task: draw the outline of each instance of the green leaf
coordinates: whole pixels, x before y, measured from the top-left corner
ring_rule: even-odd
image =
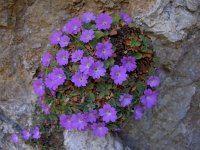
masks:
[[[134,40],[132,40],[131,43],[131,47],[137,47],[141,45],[141,42]]]
[[[141,94],[144,92],[145,88],[146,87],[144,82],[138,82],[136,85],[136,89],[140,95]]]
[[[86,88],[89,89],[93,90],[92,89],[94,88],[94,84],[93,83],[89,83]]]
[[[69,69],[67,67],[66,69],[65,67],[64,72],[68,81],[69,80],[71,79],[71,73]]]
[[[95,95],[93,93],[89,93],[88,95],[87,93],[85,100],[90,102],[95,101]]]
[[[79,65],[75,63],[72,65],[72,69],[74,72],[78,71],[79,67]]]
[[[108,36],[110,32],[107,30],[104,31],[104,36]]]
[[[89,42],[90,45],[92,49],[96,49],[95,48],[98,42],[98,39],[94,38],[93,40]]]
[[[112,98],[109,102],[110,105],[116,108],[117,105],[115,100],[113,99]]]
[[[103,91],[99,93],[98,98],[99,99],[101,99],[106,96],[106,93]]]
[[[77,47],[79,49],[85,49],[84,44],[82,42],[78,42]]]
[[[134,55],[136,59],[141,59],[142,58],[142,54],[137,52],[137,53],[132,54]]]
[[[149,70],[148,74],[149,76],[156,75],[156,71],[154,67],[151,67]]]
[[[95,35],[96,39],[99,39],[104,36],[104,33],[101,31],[95,31]]]
[[[70,95],[71,97],[79,95],[81,93],[77,90],[72,90],[74,91],[70,92]]]
[[[120,16],[116,15],[114,16],[113,17],[113,24],[119,24],[119,22],[121,18]]]
[[[86,105],[85,104],[83,111],[86,112],[92,109],[95,109],[96,106],[94,104],[90,103]]]
[[[116,61],[112,58],[107,59],[104,63],[104,68],[107,69],[113,66],[115,62]]]
[[[86,29],[89,29],[87,30],[91,29],[95,30],[96,29],[96,25],[95,24],[91,22],[92,23],[83,23],[83,27]]]
[[[86,105],[89,109],[90,110],[95,108],[95,105],[91,103]]]
[[[150,44],[150,39],[149,38],[144,36],[144,35],[139,36],[141,37],[143,41],[144,47],[143,51],[147,51]]]
[[[97,90],[99,93],[98,98],[101,99],[105,96],[109,95],[110,93],[110,91],[109,91],[112,87],[112,85],[110,84],[101,83],[97,84],[96,92]]]

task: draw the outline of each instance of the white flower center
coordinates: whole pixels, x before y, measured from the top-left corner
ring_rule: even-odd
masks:
[[[62,78],[62,74],[59,74],[58,77],[61,78]]]
[[[87,67],[88,68],[90,68],[90,64],[88,62]]]
[[[75,25],[73,29],[76,30],[77,30],[78,27],[76,26]]]
[[[151,99],[151,96],[146,96],[146,99],[149,100]]]
[[[90,39],[91,36],[89,35],[88,34],[87,39]]]
[[[97,68],[95,68],[95,72],[98,72],[99,69]]]
[[[63,56],[63,60],[66,60],[66,56]]]
[[[120,73],[117,73],[116,76],[119,77],[120,75]]]
[[[104,20],[103,25],[107,25],[107,21],[106,23]]]
[[[60,37],[57,37],[57,41],[60,41]]]

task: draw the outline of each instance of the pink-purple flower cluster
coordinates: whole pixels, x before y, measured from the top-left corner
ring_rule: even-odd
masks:
[[[74,85],[73,89],[77,89],[80,87],[87,92],[92,89],[82,88],[91,83],[87,82],[93,82],[95,91],[98,96],[95,95],[95,102],[99,95],[102,94],[105,98],[101,103],[91,103],[96,107],[91,107],[89,111],[86,112],[81,109],[75,113],[69,115],[65,114],[60,115],[59,122],[62,127],[67,130],[73,130],[84,131],[89,130],[94,136],[103,137],[107,135],[111,124],[121,121],[121,109],[127,110],[131,110],[131,115],[137,120],[143,116],[144,109],[151,108],[156,105],[158,94],[154,89],[160,84],[159,76],[150,76],[145,80],[144,85],[147,89],[142,91],[143,95],[138,95],[131,91],[132,89],[119,95],[116,99],[116,104],[111,103],[109,99],[118,87],[128,88],[124,86],[132,85],[128,82],[136,78],[132,78],[133,74],[137,74],[137,65],[141,63],[133,56],[134,54],[127,52],[124,57],[123,55],[121,60],[115,59],[117,51],[112,43],[112,40],[106,30],[110,31],[116,26],[112,26],[114,18],[107,13],[102,13],[96,17],[92,12],[86,12],[82,14],[81,18],[75,17],[70,20],[63,26],[62,31],[54,31],[50,38],[50,44],[57,48],[57,51],[50,52],[46,51],[42,56],[41,61],[43,66],[42,69],[45,69],[45,73],[38,79],[34,80],[33,85],[33,89],[38,98],[38,104],[46,115],[50,114],[50,107],[43,98],[45,98],[46,92],[56,99],[59,94],[59,90],[63,87],[68,86],[68,82],[71,82],[69,86]],[[31,130],[22,130],[21,137],[25,140],[34,139],[38,139],[42,136],[38,127],[36,127]],[[126,13],[122,12],[119,15],[121,25],[126,26],[130,25],[133,21],[131,17]],[[20,139],[16,133],[13,133],[12,137],[13,143],[19,143]],[[99,86],[101,91],[95,90],[99,87],[94,83],[101,84],[101,81],[106,83],[114,87],[105,86]],[[99,38],[97,34],[101,33],[105,36]],[[85,96],[79,96],[84,100]],[[135,106],[138,99],[139,103]],[[119,129],[118,125],[116,128]],[[109,62],[114,60],[114,62]]]
[[[72,18],[67,24],[66,23],[62,29],[62,31],[68,34],[78,34],[78,32],[80,32],[82,24],[81,20],[77,17],[74,17],[76,18]]]
[[[89,42],[90,41],[95,37],[94,32],[92,29],[90,30],[84,30],[81,35],[80,38],[81,41],[85,43]]]
[[[160,82],[159,77],[157,76],[150,76],[147,80],[147,85],[149,85],[151,87],[155,87],[159,86]]]
[[[96,17],[96,21],[95,19],[97,29],[100,30],[102,29],[105,30],[110,28],[112,23],[112,18],[109,14],[105,13],[101,13],[100,15]]]
[[[157,101],[157,97],[158,95],[157,91],[152,91],[151,89],[146,89],[144,92],[144,94],[145,95],[141,96],[141,101],[145,108],[151,108],[155,105]]]
[[[94,58],[90,56],[91,57],[84,57],[80,60],[79,71],[75,72],[73,75],[71,80],[77,87],[86,86],[86,84],[88,83],[88,79],[90,75],[93,79],[98,79],[106,74],[106,70],[105,70],[103,62],[99,61],[94,61]]]
[[[128,76],[126,72],[126,69],[122,66],[114,65],[111,69],[110,76],[111,74],[111,79],[113,79],[115,84],[121,84],[126,80]]]
[[[111,74],[111,79],[113,79],[115,84],[117,84],[121,85],[128,77],[127,71],[128,72],[130,72],[135,70],[137,66],[136,64],[136,60],[134,56],[130,56],[126,57],[124,56],[121,60],[122,65],[121,66],[117,65],[114,65],[111,69],[110,76]]]
[[[56,55],[56,59],[58,64],[61,65],[67,65],[68,63],[69,56],[69,52],[63,49],[61,50],[59,50]]]
[[[121,95],[119,100],[121,104],[122,107],[125,107],[130,105],[133,98],[133,96],[129,94],[124,93],[126,94]]]
[[[92,21],[94,21],[96,19],[96,15],[95,17],[94,14],[91,12],[86,12],[82,14],[82,22],[89,23]]]
[[[53,57],[49,52],[45,52],[42,57],[41,60],[43,66],[48,67],[49,66],[51,61]]]
[[[16,144],[19,144],[20,140],[20,137],[25,140],[34,139],[40,139],[41,135],[40,130],[41,129],[37,126],[35,127],[31,130],[27,129],[22,130],[21,135],[16,133],[13,133],[11,136],[11,141]]]
[[[96,51],[95,56],[96,54],[97,58],[103,58],[101,59],[105,60],[112,56],[113,52],[112,48],[112,44],[108,41],[106,41],[102,43],[98,43],[96,47]]]
[[[71,115],[67,115],[63,114],[60,116],[60,125],[67,130],[77,130],[82,131],[91,130],[93,134],[100,137],[104,137],[108,132],[108,128],[107,128],[105,123],[114,122],[117,120],[117,113],[116,109],[109,104],[106,104],[102,107],[104,108],[99,109],[99,113],[98,114],[97,110],[90,110],[87,112],[74,114],[70,116]]]
[[[128,13],[122,12],[119,14],[120,16],[126,24],[133,22],[133,19],[127,14]]]
[[[81,60],[83,56],[84,52],[83,50],[79,50],[79,49],[75,51],[71,54],[71,61],[73,62],[77,62]]]
[[[66,79],[66,77],[62,68],[54,68],[52,72],[48,74],[47,78],[45,78],[45,83],[47,87],[51,90],[55,91],[58,87],[58,86],[63,84]]]

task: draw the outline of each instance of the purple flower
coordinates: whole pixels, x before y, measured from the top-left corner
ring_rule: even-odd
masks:
[[[56,55],[56,59],[59,65],[67,65],[68,63],[69,55],[68,51],[64,50],[59,50]]]
[[[77,62],[82,59],[84,52],[83,50],[78,50],[80,49],[77,50],[71,54],[72,63],[73,62]]]
[[[47,104],[43,103],[42,102],[41,108],[42,106],[42,109],[46,115],[50,114],[50,108]]]
[[[29,140],[31,136],[31,134],[29,130],[23,130],[22,133],[22,138],[25,140]]]
[[[103,43],[98,43],[96,47],[96,51],[95,55],[99,58],[101,58],[105,60],[109,58],[107,57],[111,57],[113,53],[112,46],[112,44],[110,42],[106,41]]]
[[[65,47],[68,46],[70,39],[68,36],[65,35],[64,34],[61,38],[59,43],[61,47]]]
[[[105,123],[94,123],[94,125],[93,123],[91,127],[92,129],[92,133],[96,136],[100,137],[104,137],[108,132],[108,129],[105,125]]]
[[[80,38],[81,41],[85,43],[89,42],[91,40],[96,36],[94,36],[94,32],[91,28],[91,30],[84,30],[81,35]]]
[[[157,97],[158,95],[157,91],[152,91],[151,89],[147,89],[144,91],[144,95],[140,97],[142,104],[147,108],[151,108],[155,105],[157,101]]]
[[[60,116],[60,125],[67,130],[72,130],[74,128],[72,123],[72,119],[71,116],[70,116],[63,114]]]
[[[84,57],[81,59],[81,63],[79,67],[80,71],[84,73],[86,76],[89,72],[90,68],[94,62],[94,61],[93,57],[89,56],[91,57]]]
[[[45,52],[42,57],[41,59],[42,63],[42,65],[47,67],[47,65],[48,67],[53,57],[52,56],[49,52]]]
[[[133,22],[133,19],[127,14],[128,13],[122,12],[119,14],[120,16],[126,24]]]
[[[73,114],[71,119],[73,124],[73,127],[81,131],[81,130],[85,130],[84,129],[87,125],[87,124],[84,114],[79,113],[77,114]]]
[[[94,62],[90,68],[89,73],[91,77],[92,75],[93,79],[99,79],[100,77],[105,75],[106,71],[103,67],[105,65],[100,61],[96,61],[98,62]]]
[[[87,82],[88,84],[87,78],[88,80],[88,75],[86,75],[79,71],[80,72],[75,72],[75,74],[73,75],[71,80],[77,87],[86,86]]]
[[[144,111],[142,107],[142,106],[139,105],[135,107],[134,110],[134,117],[136,120],[140,119],[143,115],[143,111]]]
[[[105,30],[110,28],[112,23],[112,17],[106,13],[102,13],[98,16],[97,16],[95,21],[96,23],[96,28],[99,30],[104,29]]]
[[[34,80],[33,84],[33,88],[36,95],[41,96],[43,96],[45,93],[45,88],[42,80],[40,79],[36,79],[38,80]]]
[[[147,85],[152,86],[150,87],[155,87],[159,86],[160,82],[159,77],[157,76],[150,76],[147,81]]]
[[[76,18],[73,18],[66,24],[64,26],[62,30],[62,31],[67,33],[68,34],[73,34],[71,33],[76,34],[79,32],[80,32],[81,26],[82,25],[81,21],[78,17],[74,17]]]
[[[11,137],[12,142],[16,144],[20,143],[19,142],[19,138],[17,134],[15,133],[13,133]]]
[[[111,122],[115,122],[117,118],[117,112],[113,106],[112,108],[110,104],[106,104],[102,107],[104,108],[99,109],[99,115],[103,118],[101,119],[107,123],[111,121]]]
[[[50,90],[54,90],[54,91],[58,88],[58,84],[56,82],[56,77],[53,73],[49,73],[47,77],[46,79],[45,77],[45,82],[46,88],[47,86]]]
[[[33,139],[39,139],[41,137],[40,132],[40,131],[39,127],[35,127],[32,131],[33,137]]]
[[[74,30],[72,30],[70,22],[67,23],[63,26],[62,31],[68,34],[72,34],[72,31]]]
[[[88,23],[92,21],[92,20],[96,20],[94,19],[96,18],[92,12],[85,12],[84,14],[83,12],[82,18],[82,22]]]
[[[96,121],[98,118],[97,110],[91,110],[85,113],[85,114],[87,121],[88,122],[92,122],[90,123],[96,122]]]
[[[119,100],[121,103],[122,108],[123,107],[127,107],[126,106],[130,105],[131,102],[133,98],[133,96],[129,94],[124,94],[122,95],[121,95]]]
[[[58,85],[62,85],[66,79],[66,77],[62,68],[54,68],[52,72],[55,76],[55,80]]]
[[[125,56],[121,59],[122,65],[127,71],[127,72],[134,71],[136,69],[137,65],[136,64],[136,60],[134,56],[130,56],[126,57]]]
[[[55,91],[58,87],[58,86],[63,84],[66,79],[66,77],[62,68],[54,68],[52,72],[48,74],[47,78],[45,78],[45,83],[47,87],[51,90]]]
[[[62,35],[62,32],[61,31],[55,32],[57,31],[53,32],[52,36],[50,38],[50,44],[55,45],[59,43]]]
[[[128,75],[126,73],[126,69],[124,67],[116,65],[114,65],[111,69],[111,70],[110,74],[112,79],[113,79],[115,84],[122,84],[124,80],[125,81],[127,79]]]

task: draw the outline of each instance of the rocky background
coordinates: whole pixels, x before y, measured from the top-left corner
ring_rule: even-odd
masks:
[[[200,47],[200,0],[0,0],[0,149],[5,150],[12,150],[17,149],[21,150],[36,149],[24,144],[17,146],[13,145],[10,141],[9,133],[20,130],[31,125],[33,121],[31,116],[34,110],[34,105],[36,100],[31,87],[34,76],[40,62],[40,57],[43,52],[51,47],[48,44],[51,33],[55,30],[60,29],[69,18],[79,15],[84,11],[90,10],[97,14],[104,10],[113,13],[117,13],[122,10],[127,12],[138,20],[144,21],[144,30],[149,33],[154,41],[157,53],[160,58],[161,72],[161,85],[159,89],[160,94],[157,106],[153,109],[146,111],[144,117],[139,121],[132,121],[119,133],[118,137],[115,135],[110,135],[104,139],[100,139],[93,137],[87,133],[65,132],[64,137],[63,149],[72,150],[137,150],[199,150],[200,148]]]

